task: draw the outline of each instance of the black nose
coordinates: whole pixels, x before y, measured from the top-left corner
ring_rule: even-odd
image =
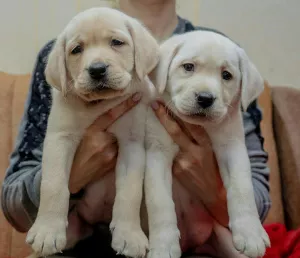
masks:
[[[197,102],[200,107],[204,109],[211,107],[213,104],[215,99],[213,95],[209,93],[204,92],[197,95]]]
[[[92,79],[98,80],[102,79],[106,76],[107,70],[108,65],[107,65],[103,63],[99,62],[91,65],[88,69],[90,75]]]

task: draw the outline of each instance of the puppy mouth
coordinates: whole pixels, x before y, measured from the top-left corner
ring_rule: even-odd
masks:
[[[115,98],[124,95],[124,93],[125,89],[115,89],[108,85],[109,84],[99,83],[98,85],[89,90],[79,92],[78,95],[84,100],[88,102],[94,103],[98,103],[102,101]]]
[[[107,89],[103,89],[94,91],[89,93],[84,94],[84,96],[89,102],[93,101],[97,101],[97,102],[109,99],[111,99],[122,96],[124,92],[124,90],[115,90],[108,88]]]
[[[188,117],[192,119],[204,121],[211,121],[215,119],[216,117],[209,112],[206,112],[200,111],[198,112],[193,112],[186,114],[182,114],[183,116]]]
[[[201,109],[197,107],[179,107],[177,108],[175,104],[174,106],[178,113],[186,117],[195,118],[209,118],[213,117],[212,111],[210,108],[206,109]]]
[[[209,113],[208,112],[198,111],[200,112],[196,112],[188,114],[187,115],[191,117],[200,117],[201,118],[210,117]]]
[[[189,121],[193,123],[200,124],[208,122],[217,122],[221,118],[217,113],[216,115],[213,111],[205,110],[200,110],[186,111],[188,110],[183,111],[176,108],[176,113],[184,120]]]

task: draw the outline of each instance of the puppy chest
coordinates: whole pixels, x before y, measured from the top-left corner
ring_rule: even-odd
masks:
[[[116,121],[110,126],[109,131],[116,135],[118,141],[136,141],[143,142],[145,137],[146,123],[147,107],[145,104],[141,103],[136,106],[127,112],[123,115]]]
[[[146,130],[145,145],[146,149],[158,149],[167,152],[177,153],[179,149],[177,145],[174,142],[166,130],[160,122],[154,113],[151,108],[149,108],[147,113]]]

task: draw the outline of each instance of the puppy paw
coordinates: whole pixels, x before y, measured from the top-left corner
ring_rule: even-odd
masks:
[[[176,226],[175,228],[161,229],[156,232],[155,231],[151,234],[150,247],[149,252],[147,256],[147,258],[180,258],[181,256],[181,250],[179,241],[180,237],[180,233]]]
[[[265,255],[266,247],[270,247],[270,242],[269,237],[258,218],[254,217],[246,217],[244,218],[235,220],[230,224],[233,238],[233,242],[236,249],[247,256],[251,258],[263,257],[264,253]]]
[[[132,225],[132,223],[122,222],[112,222],[110,227],[112,234],[112,248],[119,254],[124,255],[127,257],[135,257],[133,258],[141,257],[145,257],[146,253],[148,249],[148,240],[146,236],[139,225]]]
[[[54,254],[60,252],[65,248],[66,244],[66,233],[67,221],[62,218],[56,217],[58,218],[53,218],[53,216],[41,216],[43,217],[38,217],[32,227],[29,231],[26,238],[26,243],[32,246],[33,250],[40,256],[46,256]]]

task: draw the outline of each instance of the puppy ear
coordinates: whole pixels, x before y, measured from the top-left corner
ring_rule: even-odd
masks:
[[[66,95],[67,91],[67,72],[66,68],[65,51],[65,38],[63,34],[59,35],[48,57],[47,66],[46,64],[45,72],[46,80],[49,84],[57,89],[62,92],[64,96]]]
[[[128,24],[128,28],[132,38],[134,46],[134,54],[135,68],[138,78],[141,80],[152,71],[157,64],[159,60],[159,46],[155,39],[145,27],[136,20],[132,18]]]
[[[154,82],[159,94],[163,93],[167,85],[168,76],[170,67],[173,59],[176,55],[181,46],[180,42],[171,38],[162,44],[160,48],[160,61],[155,70],[153,77]]]
[[[249,105],[261,94],[264,88],[264,81],[254,64],[250,61],[247,55],[243,49],[239,47],[238,46],[238,50],[240,58],[241,83],[241,101],[243,110],[246,110]]]

